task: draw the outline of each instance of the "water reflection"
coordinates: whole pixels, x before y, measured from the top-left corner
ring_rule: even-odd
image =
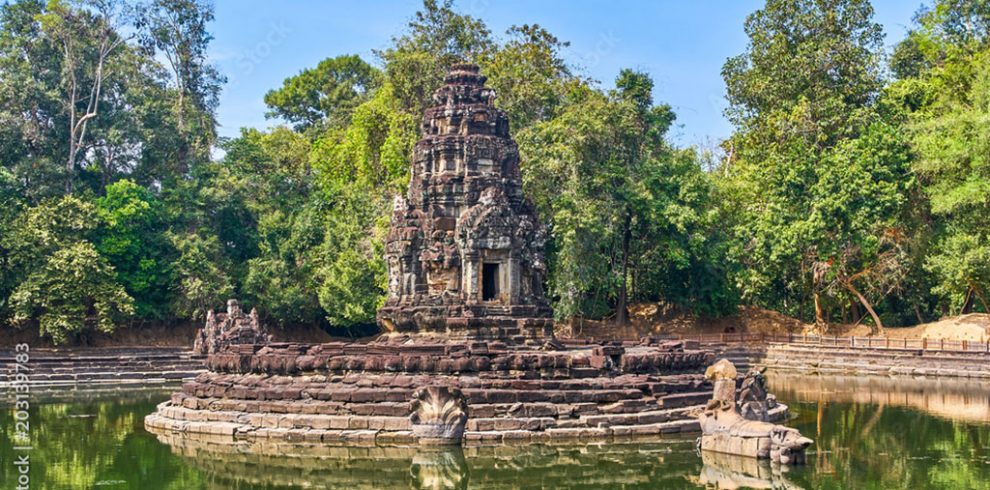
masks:
[[[612,442],[580,446],[499,446],[430,451],[417,447],[339,447],[270,441],[245,442],[147,433],[143,427],[143,417],[168,396],[167,391],[51,394],[37,393],[31,414],[33,438],[32,481],[37,487],[56,490],[85,488],[173,490],[307,488],[387,489],[396,488],[644,488],[666,488],[947,489],[990,489],[990,424],[984,415],[990,390],[985,383],[902,379],[795,376],[770,372],[770,386],[797,416],[790,424],[815,438],[808,465],[777,474],[769,465],[715,455],[697,456],[693,437],[634,443]],[[11,461],[13,427],[10,409],[0,410],[0,463]],[[0,488],[12,488],[16,470],[11,464],[0,464]]]
[[[804,488],[789,480],[786,473],[791,470],[786,466],[772,465],[769,461],[726,454],[712,453],[705,451],[702,455],[703,467],[701,471],[698,483],[706,488],[727,489],[737,489],[741,488],[764,489],[798,490]]]
[[[169,450],[143,431],[143,416],[148,413],[174,389],[101,389],[81,390],[70,387],[51,390],[36,390],[31,392],[30,427],[31,440],[30,471],[32,487],[58,490],[92,488],[121,489],[139,488],[143,489],[196,488],[200,480],[195,472],[170,455]],[[15,453],[13,413],[3,404],[11,401],[0,396],[0,464],[0,488],[16,488],[17,469],[8,463],[21,453]]]
[[[755,488],[797,490],[805,487],[788,479],[788,468],[749,458],[711,453],[703,453],[700,459],[693,449],[694,439],[683,438],[647,443],[606,443],[586,446],[564,445],[489,446],[460,448],[384,447],[344,447],[297,443],[232,441],[228,438],[160,433],[159,439],[190,464],[203,472],[212,488],[285,488],[296,487],[369,489],[401,487],[432,490],[478,488],[605,488],[609,487],[640,488],[696,487],[726,489]]]
[[[768,376],[771,388],[797,415],[790,423],[815,439],[814,451],[808,457],[809,469],[794,480],[809,488],[849,488],[890,489],[895,488],[990,489],[990,417],[986,412],[990,390],[990,384],[977,381],[948,379],[940,380],[903,377],[798,376],[774,372]]]
[[[973,380],[954,378],[937,379],[925,378],[833,375],[804,375],[774,371],[768,377],[770,389],[780,398],[805,402],[835,402],[867,405],[907,407],[950,420],[986,424],[990,423],[990,381]]]
[[[588,445],[545,445],[424,448],[416,446],[390,447],[349,447],[265,441],[232,441],[228,438],[160,433],[157,437],[191,466],[201,471],[212,488],[343,488],[362,489],[403,488],[430,489],[497,488],[682,488],[695,486],[702,464],[693,449],[694,438],[680,438],[649,443],[608,443]]]
[[[424,448],[412,458],[410,473],[416,488],[427,490],[454,489],[468,489],[468,468],[462,448],[457,447],[452,448]]]

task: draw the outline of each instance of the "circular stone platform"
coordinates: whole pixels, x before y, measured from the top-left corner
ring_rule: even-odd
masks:
[[[512,345],[496,341],[479,342],[433,341],[421,338],[385,337],[369,343],[233,345],[208,357],[208,371],[186,384],[144,421],[148,428],[160,432],[211,434],[236,439],[262,438],[316,442],[361,442],[379,444],[422,443],[427,435],[418,425],[459,421],[463,434],[453,432],[454,443],[470,444],[509,441],[599,440],[615,437],[649,436],[699,430],[695,414],[712,396],[711,386],[700,373],[714,361],[714,354],[680,342],[607,343],[549,342],[544,347]]]

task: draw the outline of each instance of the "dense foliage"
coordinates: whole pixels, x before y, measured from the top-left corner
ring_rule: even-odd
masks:
[[[288,124],[264,131],[245,127],[237,138],[217,141],[215,112],[224,77],[206,61],[213,10],[204,0],[93,1],[23,0],[0,6],[0,321],[7,327],[29,327],[57,342],[84,340],[88,331],[129,323],[195,321],[230,297],[239,297],[275,322],[371,332],[386,284],[383,248],[393,196],[406,190],[412,144],[419,138],[419,118],[451,62],[477,62],[499,96],[496,103],[509,114],[522,157],[524,186],[549,228],[547,287],[559,318],[611,318],[622,324],[634,302],[660,302],[702,315],[731,314],[740,303],[777,309],[824,327],[836,322],[866,322],[877,328],[921,322],[946,314],[990,310],[990,37],[990,2],[941,0],[918,13],[915,27],[888,53],[868,0],[770,0],[746,19],[747,49],[724,64],[729,118],[737,128],[717,156],[673,145],[666,135],[677,118],[669,106],[655,101],[649,74],[623,69],[609,88],[589,79],[562,57],[566,43],[536,24],[514,26],[498,37],[480,19],[461,14],[450,1],[426,0],[404,30],[370,60],[339,52],[285,80],[265,96],[269,116]]]

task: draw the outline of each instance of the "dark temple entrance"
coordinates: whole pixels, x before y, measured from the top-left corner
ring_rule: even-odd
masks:
[[[484,263],[482,273],[482,299],[485,301],[490,301],[498,299],[500,293],[499,288],[499,263]]]

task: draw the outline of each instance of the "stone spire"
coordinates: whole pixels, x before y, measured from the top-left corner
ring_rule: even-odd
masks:
[[[408,197],[397,198],[385,250],[389,277],[387,303],[378,311],[378,321],[385,331],[440,334],[463,338],[538,338],[552,336],[552,314],[541,285],[546,271],[544,253],[545,230],[522,192],[517,144],[509,137],[509,122],[505,113],[494,106],[495,91],[484,86],[486,79],[473,64],[453,64],[441,87],[433,95],[434,106],[425,111],[422,126],[423,138],[415,144]]]

